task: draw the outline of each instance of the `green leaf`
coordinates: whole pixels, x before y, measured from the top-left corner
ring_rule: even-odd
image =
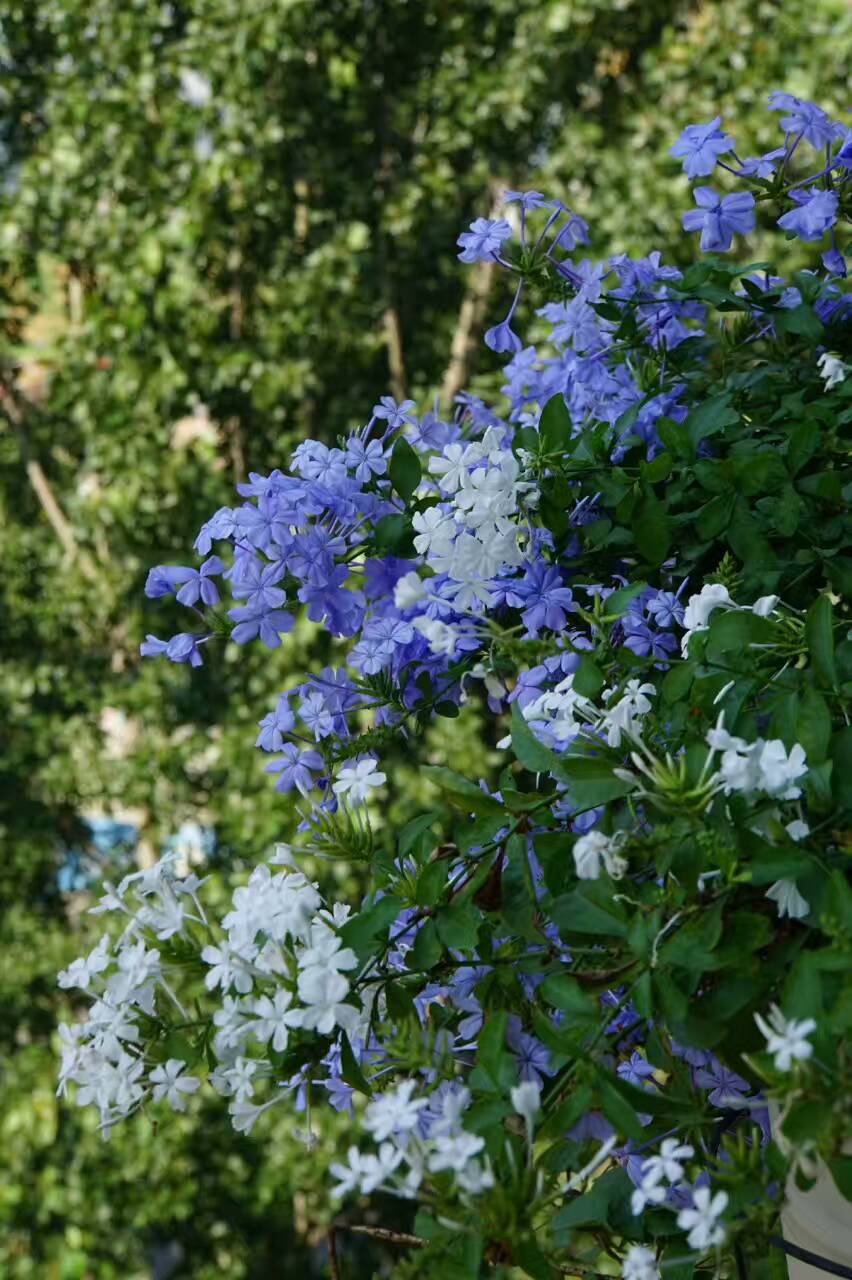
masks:
[[[402,908],[401,900],[390,895],[382,898],[347,922],[339,931],[343,946],[352,948],[361,960],[370,951],[373,940],[393,923]]]
[[[564,397],[560,392],[547,401],[542,411],[539,424],[539,433],[546,449],[549,453],[560,452],[568,452],[572,443],[574,434],[573,425]]]
[[[633,602],[648,586],[647,582],[641,581],[628,586],[620,588],[609,595],[604,603],[605,617],[613,620],[622,616]]]
[[[613,772],[614,765],[604,758],[565,754],[558,757],[554,772],[557,777],[568,784],[572,803],[577,809],[586,810],[599,806],[628,793],[632,788],[631,784],[616,777]]]
[[[579,1020],[585,1022],[596,1021],[599,1011],[598,1005],[594,998],[583,991],[578,982],[566,974],[554,974],[545,980],[539,989],[544,999],[553,1006],[571,1015],[571,1021]]]
[[[773,317],[776,328],[779,333],[791,333],[802,337],[811,345],[815,345],[821,340],[824,330],[824,326],[812,307],[805,302],[796,307],[789,309],[778,309],[773,312]]]
[[[341,1064],[340,1073],[342,1078],[352,1089],[363,1094],[368,1097],[372,1097],[372,1091],[353,1053],[347,1034],[343,1032],[339,1039]]]
[[[768,619],[757,617],[752,612],[716,609],[710,617],[706,653],[708,660],[727,664],[728,655],[735,653],[745,657],[751,645],[771,642],[775,636],[774,626]]]
[[[399,437],[393,446],[389,466],[389,474],[392,485],[402,498],[407,501],[412,497],[420,482],[422,473],[420,461],[417,454],[404,437]]]
[[[796,739],[805,750],[809,766],[825,760],[831,734],[831,716],[825,699],[814,689],[809,686],[804,689],[799,703],[796,720]]]
[[[513,751],[517,759],[524,767],[532,772],[549,774],[557,762],[555,754],[538,740],[529,727],[517,702],[512,705],[511,723]]]
[[[613,1225],[613,1217],[618,1218],[618,1211],[628,1211],[633,1185],[625,1172],[621,1169],[609,1171],[595,1180],[590,1189],[560,1210],[552,1222],[556,1230],[595,1225]]]
[[[419,1027],[419,1019],[414,1001],[407,988],[397,974],[384,988],[388,1014],[391,1020],[395,1022],[415,1022]]]
[[[482,918],[479,912],[471,902],[457,902],[441,910],[436,917],[437,930],[441,940],[447,948],[469,953],[475,947]]]
[[[650,488],[644,488],[634,509],[631,522],[631,526],[640,552],[647,562],[653,566],[659,566],[666,557],[672,542],[672,532],[671,521],[665,508]]]
[[[382,517],[376,524],[372,539],[373,545],[376,550],[388,553],[401,553],[410,546],[413,546],[411,524],[407,516],[396,514]]]
[[[627,932],[625,923],[620,914],[620,906],[609,899],[595,902],[589,895],[594,892],[600,896],[600,889],[604,887],[604,882],[591,882],[582,888],[556,898],[552,905],[550,915],[563,932],[585,935],[601,935],[613,937],[625,937]]]
[[[495,1082],[499,1081],[503,1065],[507,1059],[506,1036],[508,1025],[508,1013],[502,1010],[489,1012],[479,1036],[477,1054],[477,1063]]]
[[[594,700],[605,685],[605,676],[591,656],[584,654],[581,658],[577,669],[574,675],[572,687],[577,692],[583,696]]]
[[[838,732],[834,737],[831,744],[831,757],[833,762],[832,779],[832,788],[836,802],[841,808],[852,809],[852,726],[848,726]]]
[[[410,970],[427,971],[440,961],[443,955],[443,949],[439,936],[436,923],[433,919],[427,919],[418,930],[414,945],[406,958],[406,962]]]
[[[494,797],[486,795],[475,783],[445,766],[421,766],[421,772],[430,781],[449,796],[454,803],[466,811],[478,813],[502,812],[502,806]]]
[[[431,810],[416,817],[403,826],[398,839],[398,851],[400,857],[404,857],[414,846],[423,835],[430,830],[443,816],[441,810]]]
[[[739,422],[739,414],[731,407],[732,397],[729,391],[725,393],[711,397],[690,413],[685,423],[690,443],[694,452],[701,441]]]
[[[807,642],[814,673],[819,683],[825,687],[834,688],[838,684],[834,653],[833,620],[832,603],[828,595],[823,593],[816,599],[807,612],[805,624],[805,638]]]

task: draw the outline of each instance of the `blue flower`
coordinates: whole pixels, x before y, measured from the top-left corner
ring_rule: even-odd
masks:
[[[247,606],[252,609],[275,609],[286,603],[286,594],[284,590],[274,585],[282,579],[285,571],[283,565],[276,563],[262,565],[254,558],[241,566],[240,573],[232,575],[232,591],[235,599],[245,599]]]
[[[830,144],[843,133],[843,126],[831,121],[825,112],[814,103],[800,99],[790,94],[775,90],[769,97],[770,111],[787,111],[791,113],[780,121],[783,131],[787,134],[799,134],[814,147],[819,149]]]
[[[507,190],[504,197],[505,203],[516,203],[520,204],[523,211],[527,212],[533,209],[548,206],[549,202],[542,193],[534,190],[525,192],[511,190]]]
[[[196,571],[189,568],[180,566],[156,565],[149,571],[144,588],[145,594],[148,598],[155,599],[171,594]]]
[[[197,637],[187,633],[178,633],[167,641],[163,641],[150,634],[140,646],[140,653],[142,657],[153,656],[164,656],[170,661],[176,663],[187,663],[194,668],[202,665],[202,656],[198,647],[199,641]]]
[[[837,192],[825,190],[813,190],[806,192],[797,190],[791,193],[798,205],[778,219],[778,225],[804,242],[819,241],[836,222],[839,203],[839,198]]]
[[[286,611],[258,606],[249,606],[229,610],[228,616],[237,623],[230,636],[236,644],[242,645],[258,637],[267,647],[275,649],[281,645],[280,633],[290,632],[294,624],[293,615]]]
[[[387,464],[381,442],[376,440],[365,441],[355,434],[347,442],[345,454],[347,466],[353,471],[356,479],[362,483],[367,483],[375,476],[385,475],[387,468]]]
[[[266,768],[266,772],[279,774],[275,790],[286,793],[295,788],[299,790],[303,796],[307,796],[314,786],[313,772],[320,772],[324,766],[322,758],[318,752],[313,750],[302,751],[293,743],[286,743],[283,748],[283,759],[271,762]]]
[[[212,556],[202,564],[200,570],[187,569],[188,576],[176,596],[177,601],[186,606],[194,606],[199,600],[205,605],[211,607],[217,604],[220,598],[216,585],[212,580],[212,576],[223,574],[224,566],[219,556]]]
[[[700,247],[703,252],[727,251],[731,246],[734,233],[744,234],[753,230],[755,225],[754,198],[751,193],[734,193],[722,198],[711,188],[697,187],[693,193],[698,209],[689,211],[683,215],[683,228],[688,231],[702,230]]]
[[[265,751],[277,752],[281,750],[285,740],[284,735],[291,731],[295,724],[295,718],[289,704],[289,698],[288,694],[282,694],[279,699],[275,710],[268,713],[259,723],[260,732],[254,744]]]
[[[407,424],[416,424],[416,414],[411,411],[415,409],[415,401],[408,399],[398,403],[391,395],[380,396],[379,402],[373,406],[372,415],[378,419],[386,420],[390,429],[396,430]]]
[[[510,318],[508,316],[504,321],[486,331],[484,337],[485,344],[495,353],[516,352],[521,350],[523,345],[520,339],[511,328]]]
[[[641,1054],[634,1050],[629,1060],[620,1063],[617,1069],[617,1075],[637,1087],[644,1087],[642,1082],[653,1076],[654,1068]]]
[[[493,220],[480,217],[471,222],[469,231],[461,233],[456,241],[463,249],[458,255],[459,260],[466,263],[495,260],[504,242],[512,236],[512,228],[505,219]]]
[[[514,585],[514,594],[523,605],[522,618],[530,638],[536,638],[543,627],[556,631],[564,629],[566,622],[566,612],[573,609],[573,596],[571,590],[564,586],[558,569],[541,561],[535,561],[526,571],[523,579]]]
[[[730,152],[734,147],[733,139],[720,129],[721,117],[717,116],[710,123],[687,126],[671,148],[669,154],[674,158],[682,159],[684,171],[690,179],[711,174],[720,155]]]
[[[845,278],[847,274],[847,265],[844,255],[836,249],[829,249],[820,256],[827,272],[832,276],[838,278]]]
[[[756,157],[749,157],[742,161],[738,170],[738,175],[744,177],[756,177],[766,179],[771,178],[777,167],[776,162],[786,156],[787,152],[786,147],[782,146]]]
[[[540,1088],[543,1084],[543,1076],[553,1075],[549,1052],[545,1045],[535,1037],[530,1034],[523,1032],[520,1020],[517,1016],[511,1015],[509,1021],[507,1041],[518,1066],[519,1080],[536,1083]]]

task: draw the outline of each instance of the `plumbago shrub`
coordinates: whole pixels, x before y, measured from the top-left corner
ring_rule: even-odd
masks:
[[[844,704],[852,683],[849,431],[852,423],[851,309],[840,237],[852,210],[852,134],[812,104],[776,93],[780,145],[743,160],[719,121],[687,127],[672,150],[697,185],[683,224],[708,254],[683,273],[650,256],[591,261],[587,226],[558,200],[509,191],[507,219],[477,219],[459,239],[463,263],[494,259],[516,285],[509,316],[485,335],[488,347],[509,357],[499,405],[462,394],[451,421],[382,396],[366,426],[331,447],[310,439],[297,446],[288,470],[250,476],[235,507],[218,510],[197,536],[200,567],[160,566],[149,575],[148,596],[174,595],[190,611],[188,630],[142,650],[196,667],[211,643],[284,645],[298,607],[339,639],[338,665],[304,675],[262,716],[257,743],[279,790],[305,798],[299,835],[251,873],[220,920],[206,907],[204,881],[179,877],[168,860],[106,888],[104,940],[59,978],[90,996],[85,1019],[65,1028],[60,1088],[99,1108],[104,1133],[138,1108],[182,1110],[201,1087],[224,1094],[233,1126],[248,1132],[268,1108],[328,1105],[353,1112],[361,1138],[334,1164],[331,1194],[343,1201],[382,1191],[414,1202],[398,1274],[443,1277],[601,1271],[635,1280],[708,1269],[777,1269],[786,1180],[809,1187],[823,1161],[842,1194],[852,1199],[852,1066],[852,902],[847,821],[852,800],[852,734]],[[396,830],[369,822],[394,752],[417,756],[433,717],[454,717],[469,698],[485,705],[505,764],[491,784],[441,763],[422,766],[440,800]],[[813,266],[785,280],[766,262],[734,267],[722,257],[761,209],[762,220],[814,248]],[[327,902],[299,867],[304,854],[363,861],[370,888],[360,903]],[[541,342],[524,347],[515,327],[521,298],[536,311]]]

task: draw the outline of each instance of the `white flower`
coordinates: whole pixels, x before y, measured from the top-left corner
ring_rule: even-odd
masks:
[[[294,1010],[284,1016],[289,1024],[319,1031],[323,1035],[330,1034],[336,1025],[348,1030],[354,1026],[358,1019],[358,1009],[344,1001],[349,992],[349,981],[336,970],[312,966],[298,974],[298,997],[307,1008],[300,1010]]]
[[[716,608],[734,605],[727,588],[721,584],[705,584],[699,593],[693,595],[688,599],[684,614],[683,623],[684,628],[690,632],[706,628],[710,615]]]
[[[781,739],[764,742],[758,758],[760,773],[760,789],[770,795],[783,799],[796,799],[800,794],[800,788],[793,785],[797,779],[807,772],[806,753],[800,744],[795,744],[788,754]]]
[[[664,1202],[668,1190],[662,1181],[661,1171],[657,1170],[647,1174],[643,1165],[643,1174],[641,1184],[633,1190],[631,1198],[631,1209],[634,1216],[641,1214],[648,1204],[656,1205]]]
[[[728,1195],[724,1192],[719,1192],[713,1197],[709,1187],[703,1186],[692,1189],[693,1207],[679,1211],[676,1224],[684,1231],[688,1231],[687,1242],[692,1249],[701,1250],[722,1244],[726,1237],[725,1227],[717,1221],[728,1204]]]
[[[799,892],[794,880],[785,878],[777,881],[770,887],[765,896],[776,903],[779,918],[786,916],[792,919],[802,919],[808,915],[810,910],[809,904]]]
[[[810,833],[809,825],[804,821],[800,819],[796,819],[788,824],[785,829],[791,840],[795,842],[798,842],[806,838]]]
[[[768,1022],[759,1014],[755,1014],[755,1020],[761,1032],[767,1040],[767,1051],[774,1055],[774,1066],[781,1071],[788,1071],[795,1061],[806,1061],[812,1056],[813,1048],[807,1038],[816,1030],[816,1021],[812,1018],[787,1020],[779,1008],[773,1004],[770,1009]]]
[[[643,1181],[646,1174],[650,1176],[658,1176],[667,1180],[671,1183],[677,1182],[683,1176],[684,1168],[681,1162],[690,1158],[694,1153],[693,1147],[688,1144],[680,1144],[677,1138],[667,1138],[662,1143],[658,1154],[650,1157],[643,1163]]]
[[[154,1101],[166,1100],[173,1110],[180,1112],[186,1111],[188,1098],[200,1088],[201,1080],[193,1076],[184,1076],[185,1063],[178,1059],[169,1059],[166,1063],[158,1066],[149,1074],[149,1081],[154,1085],[153,1094]]]
[[[428,1159],[428,1167],[431,1172],[439,1172],[451,1168],[457,1175],[462,1173],[469,1162],[482,1151],[485,1144],[483,1138],[463,1131],[453,1136],[443,1136],[435,1139],[434,1148]]]
[[[612,747],[620,747],[623,735],[637,736],[638,719],[651,709],[651,703],[646,695],[656,693],[654,686],[648,683],[643,684],[634,678],[628,682],[624,693],[617,703],[605,711],[600,722],[600,727],[607,729],[607,744]]]
[[[334,1162],[330,1166],[330,1171],[333,1177],[337,1179],[337,1184],[331,1190],[331,1194],[336,1197],[347,1195],[356,1190],[360,1190],[361,1180],[365,1172],[364,1159],[356,1146],[351,1145],[347,1153],[347,1163]]]
[[[286,1015],[292,1002],[292,994],[284,988],[279,988],[272,997],[263,995],[251,1003],[250,1008],[253,1015],[248,1024],[248,1028],[253,1036],[261,1043],[267,1043],[271,1040],[273,1049],[278,1052],[282,1052],[286,1049],[289,1035]]]
[[[235,1100],[229,1107],[229,1112],[234,1130],[239,1133],[251,1133],[255,1123],[262,1114],[277,1102],[279,1098],[275,1098],[259,1106],[247,1101]]]
[[[247,994],[253,987],[253,979],[241,958],[235,955],[228,941],[224,941],[218,946],[207,945],[201,952],[201,959],[211,967],[205,978],[205,986],[211,991],[220,985],[224,992],[233,985],[239,993]]]
[[[110,963],[110,941],[105,935],[99,941],[96,947],[91,951],[87,957],[75,959],[68,969],[60,971],[57,979],[59,987],[65,989],[76,987],[87,991],[94,976],[104,971]]]
[[[218,1073],[217,1085],[222,1085],[222,1092],[233,1095],[237,1102],[245,1101],[254,1096],[254,1088],[253,1079],[258,1070],[259,1065],[257,1061],[239,1056],[229,1068]]]
[[[824,351],[817,361],[817,366],[825,383],[825,391],[829,391],[835,386],[844,381],[849,368],[838,356]]]
[[[528,1132],[531,1133],[534,1125],[534,1120],[541,1107],[541,1092],[539,1087],[534,1081],[527,1081],[511,1088],[510,1095],[512,1105],[517,1113],[522,1116],[525,1121]]]
[[[431,458],[428,467],[430,473],[439,477],[439,484],[445,493],[454,493],[462,483],[469,467],[482,460],[486,452],[479,443],[472,443],[464,446],[459,443],[452,443],[444,447],[442,456]]]
[[[394,590],[394,605],[399,610],[406,610],[419,603],[427,597],[428,593],[427,588],[416,572],[411,571],[397,581]]]
[[[418,1083],[412,1079],[402,1082],[394,1089],[374,1099],[367,1105],[364,1116],[364,1126],[372,1135],[376,1142],[380,1142],[392,1135],[410,1131],[418,1125],[421,1110],[428,1105],[426,1098],[411,1098]]]
[[[377,770],[377,761],[371,756],[358,761],[353,765],[344,766],[339,772],[338,779],[333,786],[334,793],[339,796],[346,796],[350,803],[357,805],[365,803],[371,789],[380,787],[386,780],[386,774]]]
[[[201,109],[210,103],[212,96],[212,87],[207,77],[192,68],[184,68],[179,71],[180,87],[180,96],[189,105]]]
[[[424,615],[413,620],[413,625],[428,641],[430,649],[433,653],[450,657],[454,655],[459,636],[458,629],[437,619],[428,618]]]
[[[494,1187],[494,1177],[490,1164],[487,1159],[481,1162],[477,1159],[471,1159],[463,1168],[456,1170],[456,1181],[461,1190],[471,1195],[477,1195]]]
[[[767,617],[775,610],[780,598],[776,595],[768,595],[758,599],[751,607],[753,614],[759,617]]]
[[[660,1272],[657,1266],[654,1253],[643,1245],[631,1245],[623,1261],[622,1268],[622,1280],[659,1280]]]
[[[415,513],[411,520],[415,531],[414,544],[416,550],[423,555],[432,552],[439,554],[447,554],[451,548],[456,531],[454,520],[436,507],[429,507],[424,511]]]
[[[578,878],[585,880],[594,880],[600,877],[602,863],[610,876],[614,879],[622,878],[627,868],[627,862],[615,853],[616,838],[607,836],[597,831],[591,831],[578,838],[573,847],[573,855]]]

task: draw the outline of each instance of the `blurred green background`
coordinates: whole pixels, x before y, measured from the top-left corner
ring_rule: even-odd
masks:
[[[203,0],[7,0],[0,19],[0,651],[0,1276],[15,1280],[209,1280],[323,1275],[328,1218],[323,1173],[347,1133],[341,1117],[315,1118],[316,1153],[298,1139],[305,1117],[272,1114],[251,1139],[230,1134],[221,1108],[208,1099],[156,1131],[140,1116],[102,1143],[92,1117],[55,1101],[56,1020],[74,1011],[55,988],[55,971],[91,944],[86,910],[98,880],[177,845],[188,862],[204,858],[217,894],[293,828],[291,806],[273,791],[252,744],[255,723],[288,680],[329,660],[328,638],[302,629],[278,652],[220,649],[198,673],[137,659],[143,634],[179,630],[178,614],[141,594],[147,568],[160,561],[186,562],[196,530],[248,472],[285,464],[294,443],[310,434],[329,440],[365,420],[380,393],[449,405],[460,387],[499,388],[499,360],[479,345],[484,318],[502,315],[506,284],[456,262],[454,238],[473,216],[490,213],[502,188],[534,186],[569,203],[591,222],[595,254],[658,248],[678,262],[691,252],[678,231],[688,185],[666,152],[682,126],[724,112],[744,155],[770,148],[780,136],[764,105],[772,87],[815,98],[837,113],[847,107],[852,12],[845,0]],[[387,1274],[388,1256],[347,1241],[341,1249],[345,1277]],[[477,761],[477,725],[453,725],[453,756]],[[394,776],[416,800],[418,776],[400,759]],[[354,873],[336,867],[335,893],[355,893]]]

